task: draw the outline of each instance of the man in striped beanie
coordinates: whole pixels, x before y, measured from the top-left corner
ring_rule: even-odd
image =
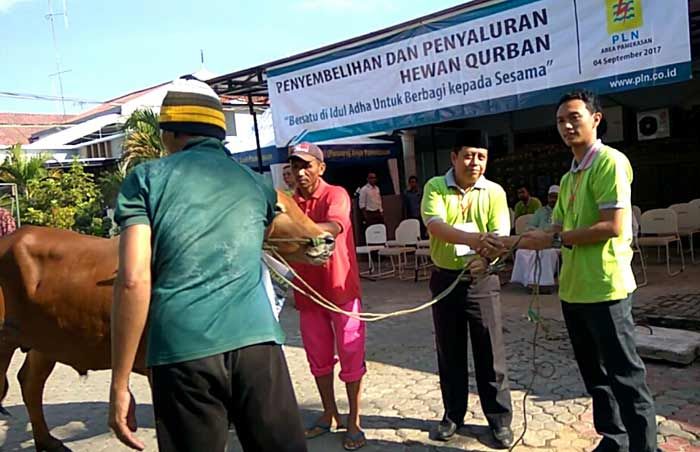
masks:
[[[145,332],[159,451],[222,451],[226,449],[229,421],[233,422],[244,451],[307,452],[299,411],[282,349],[283,333],[273,314],[261,276],[262,243],[266,227],[272,222],[277,198],[274,189],[246,167],[230,159],[222,141],[225,136],[225,120],[220,101],[212,89],[199,80],[176,80],[163,101],[160,116],[163,143],[171,155],[139,165],[126,177],[118,196],[115,219],[121,228],[119,265],[112,315],[112,381],[110,393],[110,425],[123,443],[138,450],[145,446],[133,434],[136,428],[128,382],[141,336]]]

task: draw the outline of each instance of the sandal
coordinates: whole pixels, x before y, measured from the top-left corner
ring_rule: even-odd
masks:
[[[330,432],[331,430],[331,425],[324,425],[316,422],[313,426],[305,430],[304,435],[306,439],[312,439],[320,436]]]
[[[366,445],[366,437],[364,431],[359,431],[353,434],[346,433],[343,440],[343,447],[345,450],[352,451],[358,450]]]
[[[332,431],[332,424],[322,424],[318,418],[312,427],[305,429],[304,435],[306,439],[312,439]],[[346,428],[344,424],[340,423],[336,425],[335,430],[341,430]]]

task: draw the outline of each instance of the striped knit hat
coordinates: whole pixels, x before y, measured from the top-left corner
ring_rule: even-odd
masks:
[[[174,132],[179,132],[197,136],[208,136],[223,140],[226,134],[226,127],[225,118],[220,100],[214,91],[206,84],[194,78],[182,78],[174,81],[163,101],[160,111],[159,125],[161,129]]]

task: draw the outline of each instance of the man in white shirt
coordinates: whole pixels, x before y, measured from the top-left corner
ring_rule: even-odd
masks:
[[[516,253],[510,282],[519,283],[532,289],[535,284],[540,285],[539,292],[545,294],[552,294],[552,286],[556,285],[555,276],[558,272],[559,264],[559,249],[544,249],[539,251],[540,267],[537,273],[535,268],[537,257],[537,251],[520,249]],[[529,222],[527,230],[551,230],[552,211],[557,202],[560,189],[559,185],[551,185],[548,191],[548,204],[538,209]]]
[[[383,224],[384,222],[382,203],[382,199],[379,187],[377,185],[377,177],[376,173],[370,172],[367,177],[367,184],[360,189],[359,196],[359,206],[361,210],[365,226],[369,226],[375,224]]]

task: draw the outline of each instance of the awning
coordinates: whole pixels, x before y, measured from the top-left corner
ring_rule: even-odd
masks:
[[[112,139],[118,133],[111,132],[109,136],[101,137],[74,145],[70,144],[78,140],[80,140],[102,130],[103,128],[121,123],[121,114],[107,114],[75,125],[69,128],[47,136],[27,145],[23,145],[23,150],[45,150],[72,149],[76,147],[82,147],[91,143],[98,142],[107,138]]]

